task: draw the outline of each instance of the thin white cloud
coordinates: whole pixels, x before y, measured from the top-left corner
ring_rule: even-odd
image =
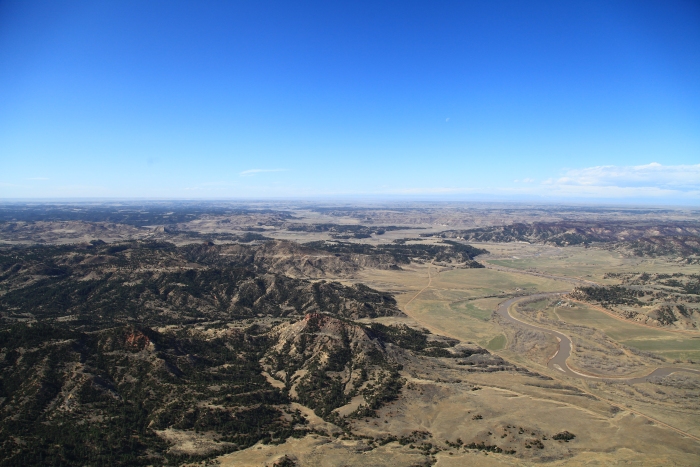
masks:
[[[288,169],[251,169],[243,171],[238,174],[243,177],[248,176],[253,176],[260,173],[281,172],[288,171]]]
[[[598,166],[579,169],[566,170],[560,178],[547,180],[544,184],[553,185],[567,185],[613,187],[651,187],[680,190],[695,190],[700,189],[700,164],[694,165],[664,165],[654,162],[646,165],[630,166]]]
[[[700,190],[680,190],[649,186],[632,187],[587,185],[557,184],[546,185],[546,190],[540,192],[542,195],[548,197],[569,197],[619,199],[628,198],[697,198],[700,194]]]
[[[564,170],[560,178],[551,178],[536,184],[534,178],[513,179],[513,185],[504,185],[487,189],[466,187],[433,187],[385,189],[380,193],[408,195],[468,195],[473,194],[503,196],[533,196],[554,199],[574,198],[579,199],[652,199],[665,200],[680,199],[691,200],[700,199],[700,165],[665,165],[653,163],[639,166],[601,166]]]
[[[664,165],[654,162],[646,165],[630,166],[597,166],[579,169],[571,169],[564,171],[561,177],[545,180],[542,184],[547,196],[569,196],[599,198],[696,198],[700,192],[700,164],[694,165]]]

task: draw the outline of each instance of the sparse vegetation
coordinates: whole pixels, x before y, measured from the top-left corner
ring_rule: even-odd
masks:
[[[132,242],[116,245],[94,242],[89,245],[3,249],[0,255],[2,327],[0,331],[0,354],[5,357],[0,367],[0,433],[1,465],[62,464],[153,465],[185,460],[181,454],[171,453],[159,430],[180,430],[212,434],[219,446],[211,452],[223,452],[245,448],[257,442],[277,443],[306,432],[304,418],[286,419],[279,408],[291,402],[288,391],[271,386],[262,375],[261,359],[275,361],[276,367],[291,371],[304,366],[270,350],[277,344],[268,325],[244,325],[250,317],[300,317],[311,311],[310,332],[318,331],[326,318],[312,313],[317,309],[338,317],[365,317],[398,313],[394,299],[360,284],[349,288],[333,282],[310,282],[266,272],[263,266],[217,259],[210,245],[178,247],[166,242]],[[342,346],[333,348],[325,364],[311,362],[308,373],[296,383],[295,400],[315,409],[320,416],[328,417],[350,397],[336,372],[349,366],[363,371],[360,381],[373,381],[362,390],[371,411],[396,398],[403,383],[397,371],[399,367],[378,350],[371,359],[353,353],[345,326],[361,329],[349,321],[336,320]],[[209,323],[218,320],[236,324],[233,328]]]

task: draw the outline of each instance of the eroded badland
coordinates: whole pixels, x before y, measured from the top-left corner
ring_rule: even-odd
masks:
[[[3,204],[0,208],[0,465],[195,465],[250,466],[485,465],[699,465],[700,450],[700,210],[437,204],[348,206],[283,203],[160,203],[138,204]]]

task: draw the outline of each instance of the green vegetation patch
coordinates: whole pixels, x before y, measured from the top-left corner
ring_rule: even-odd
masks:
[[[506,345],[507,340],[505,335],[502,334],[497,336],[490,340],[486,346],[488,350],[496,351],[504,349]]]
[[[460,302],[454,302],[449,305],[454,311],[463,312],[472,317],[484,321],[489,321],[493,315],[493,311],[489,310],[485,310],[478,307],[468,301],[464,301]]]
[[[583,325],[603,332],[612,339],[622,344],[642,350],[652,352],[663,355],[668,358],[700,358],[700,339],[695,336],[667,331],[661,328],[655,329],[616,319],[598,310],[584,306],[576,306],[575,308],[557,307],[557,313],[561,319],[572,324]]]

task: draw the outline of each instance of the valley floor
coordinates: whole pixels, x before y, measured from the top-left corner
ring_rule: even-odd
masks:
[[[547,365],[560,344],[548,333],[528,332],[493,313],[507,298],[549,292],[569,293],[578,283],[611,283],[605,272],[644,270],[677,271],[679,266],[661,261],[627,260],[607,251],[539,246],[478,244],[492,252],[485,260],[498,267],[490,269],[461,269],[450,264],[414,263],[398,271],[366,269],[355,279],[377,289],[393,293],[408,318],[390,317],[377,319],[385,323],[404,322],[425,327],[433,333],[484,346],[523,370],[519,372],[475,372],[448,359],[407,364],[402,372],[408,383],[401,398],[380,411],[377,417],[353,423],[352,436],[311,436],[278,446],[259,446],[218,458],[223,465],[271,465],[286,456],[304,465],[417,465],[416,442],[401,444],[400,439],[416,430],[431,433],[426,442],[437,448],[431,457],[437,466],[468,465],[696,465],[700,450],[700,374],[678,372],[633,385],[616,378],[645,375],[660,367],[700,370],[700,333],[684,333],[618,319],[591,305],[550,297],[532,305],[511,308],[518,319],[572,336],[574,349],[567,363],[586,374],[602,376],[600,380],[573,378]],[[564,431],[575,433],[576,438],[567,442],[551,440],[555,434]],[[399,440],[375,446],[365,441],[388,436],[397,436]],[[472,450],[458,444],[458,440],[478,440]],[[684,273],[696,273],[698,266],[684,266]],[[504,452],[489,451],[489,446],[496,446]],[[503,453],[511,448],[516,454]]]

